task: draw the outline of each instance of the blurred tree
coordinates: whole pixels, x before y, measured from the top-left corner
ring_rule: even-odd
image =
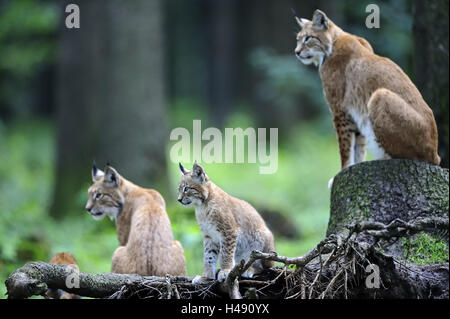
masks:
[[[239,1],[240,7],[239,32],[238,36],[242,48],[240,52],[239,67],[240,72],[235,80],[239,84],[238,99],[244,103],[250,104],[252,112],[255,116],[259,125],[269,127],[288,127],[296,124],[302,120],[311,118],[317,115],[320,108],[305,96],[304,85],[290,77],[291,69],[302,73],[306,68],[296,58],[293,52],[296,45],[296,35],[299,29],[292,13],[292,9],[302,18],[311,19],[314,10],[319,8],[327,13],[331,17],[336,16],[335,6],[334,2],[322,0],[314,1],[302,1],[288,0],[282,1],[260,0]],[[267,68],[261,68],[261,53],[265,53],[264,48],[271,48],[266,55],[272,59],[272,72],[266,72]],[[305,78],[299,80],[305,82],[318,80],[319,76],[314,69],[314,73],[309,72],[315,79]],[[283,102],[287,100],[296,100],[295,104]],[[326,104],[320,93],[321,103]],[[280,67],[282,63],[286,67]]]
[[[207,2],[210,14],[207,22],[209,26],[209,33],[208,34],[210,46],[208,59],[210,67],[208,68],[209,72],[209,105],[213,109],[212,116],[216,125],[223,126],[225,120],[235,102],[235,98],[237,74],[235,55],[237,51],[237,23],[236,16],[238,11],[237,0],[216,0]]]
[[[168,79],[168,91],[171,99],[175,100],[186,101],[194,105],[198,106],[207,104],[207,57],[208,45],[207,32],[205,25],[205,20],[208,14],[206,9],[205,0],[185,1],[175,0],[165,0],[164,7],[166,16],[165,23],[166,36],[171,39],[167,43],[167,70],[169,74]]]
[[[236,16],[238,12],[237,0],[195,0],[189,1],[171,0],[165,2],[167,13],[167,23],[168,37],[173,40],[168,43],[168,67],[170,74],[170,95],[175,101],[188,101],[190,105],[197,107],[204,105],[211,115],[214,125],[221,127],[235,102],[235,97],[237,70],[235,58],[236,53],[239,49],[237,45],[238,34]]]
[[[165,147],[168,134],[166,125],[164,63],[162,12],[161,1],[136,0],[132,1],[118,0],[109,1],[103,0],[91,1],[86,0],[77,2],[80,8],[81,29],[65,29],[64,17],[61,23],[60,56],[58,68],[57,106],[58,110],[57,172],[53,204],[51,214],[56,217],[62,216],[74,207],[75,201],[80,209],[84,203],[76,202],[80,192],[87,192],[86,186],[91,182],[90,169],[94,158],[100,167],[108,161],[114,166],[127,178],[145,187],[163,188],[166,175]]]
[[[31,0],[14,1],[6,0],[0,0],[0,46],[1,50],[0,67],[0,118],[7,119],[40,114],[49,114],[52,108],[51,83],[52,85],[55,47],[55,37],[57,28],[58,16],[57,7],[53,1]]]
[[[441,157],[441,166],[449,168],[449,50],[449,0],[435,0],[427,1],[413,0],[414,26],[413,24],[414,44],[415,82],[422,94],[425,100],[433,110],[437,122],[439,137],[439,154]]]

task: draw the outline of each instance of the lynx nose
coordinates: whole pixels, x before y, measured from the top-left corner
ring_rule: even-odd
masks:
[[[85,208],[88,213],[90,213],[92,208],[93,207],[90,207],[86,206]]]
[[[296,55],[299,56],[300,56],[300,50],[296,49],[295,52]]]
[[[182,202],[182,198],[180,197],[179,196],[178,201],[181,203]]]

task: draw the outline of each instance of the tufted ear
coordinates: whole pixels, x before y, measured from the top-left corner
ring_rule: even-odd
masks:
[[[104,172],[97,168],[96,165],[95,160],[93,163],[91,174],[92,174],[92,178],[93,182],[95,182],[99,180],[104,176]]]
[[[182,176],[190,172],[184,168],[180,162],[179,163],[179,168],[181,172],[181,174]]]
[[[296,21],[300,28],[300,32],[302,28],[303,30],[304,24],[306,24],[307,22],[311,22],[309,20],[301,18],[298,18],[296,11],[292,8],[291,7],[291,11]]]
[[[316,9],[314,13],[312,18],[313,26],[314,28],[322,30],[326,30],[328,28],[329,24],[329,20],[325,13],[320,10]]]
[[[108,165],[105,167],[104,178],[104,183],[106,186],[113,187],[117,187],[119,184],[120,180],[120,176],[116,170],[112,167]]]
[[[195,160],[191,174],[192,179],[197,182],[200,183],[204,182],[206,176],[203,168],[200,165],[199,166]]]
[[[297,18],[299,17],[295,16],[296,21],[300,28],[300,32],[301,31],[306,23],[310,22],[310,20],[302,18]]]

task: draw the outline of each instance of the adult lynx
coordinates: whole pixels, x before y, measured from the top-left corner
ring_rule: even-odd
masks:
[[[318,65],[326,99],[333,114],[333,118],[338,138],[342,169],[365,160],[366,143],[375,159],[403,158],[427,162],[437,165],[441,162],[437,153],[438,139],[436,123],[432,111],[423,99],[420,93],[405,73],[392,60],[374,54],[371,46],[365,39],[345,32],[337,26],[321,10],[315,10],[312,21],[296,18],[301,29],[297,36],[297,45],[295,52],[301,63]]]
[[[119,246],[114,253],[112,259],[112,273],[133,273],[143,275],[163,276],[167,274],[176,275],[186,275],[186,270],[184,254],[181,244],[173,239],[171,225],[165,209],[165,203],[163,197],[155,190],[142,188],[125,179],[111,166],[107,166],[104,172],[94,166],[92,172],[93,185],[88,190],[89,196],[86,209],[94,219],[98,220],[107,216],[116,220],[116,224]]]

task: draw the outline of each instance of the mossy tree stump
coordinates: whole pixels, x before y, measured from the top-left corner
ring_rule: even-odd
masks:
[[[360,163],[343,170],[335,177],[331,193],[331,199],[330,216],[327,234],[345,233],[352,222],[378,222],[387,225],[397,219],[405,222],[409,222],[422,218],[439,217],[448,219],[449,205],[449,171],[440,167],[426,163],[400,159],[392,159],[366,162]],[[405,248],[402,244],[402,240],[395,240],[390,239],[380,243],[378,247],[398,258],[404,254]],[[432,226],[423,231],[448,243],[448,231],[436,231]],[[363,240],[369,240],[368,236],[359,238]]]
[[[335,177],[331,193],[331,204],[327,236],[338,234],[344,237],[351,231],[358,230],[354,241],[372,249],[378,255],[370,261],[380,267],[380,273],[386,288],[374,293],[362,285],[352,291],[356,297],[407,298],[448,298],[449,273],[448,254],[449,170],[426,163],[401,159],[391,159],[359,163],[344,170]]]

